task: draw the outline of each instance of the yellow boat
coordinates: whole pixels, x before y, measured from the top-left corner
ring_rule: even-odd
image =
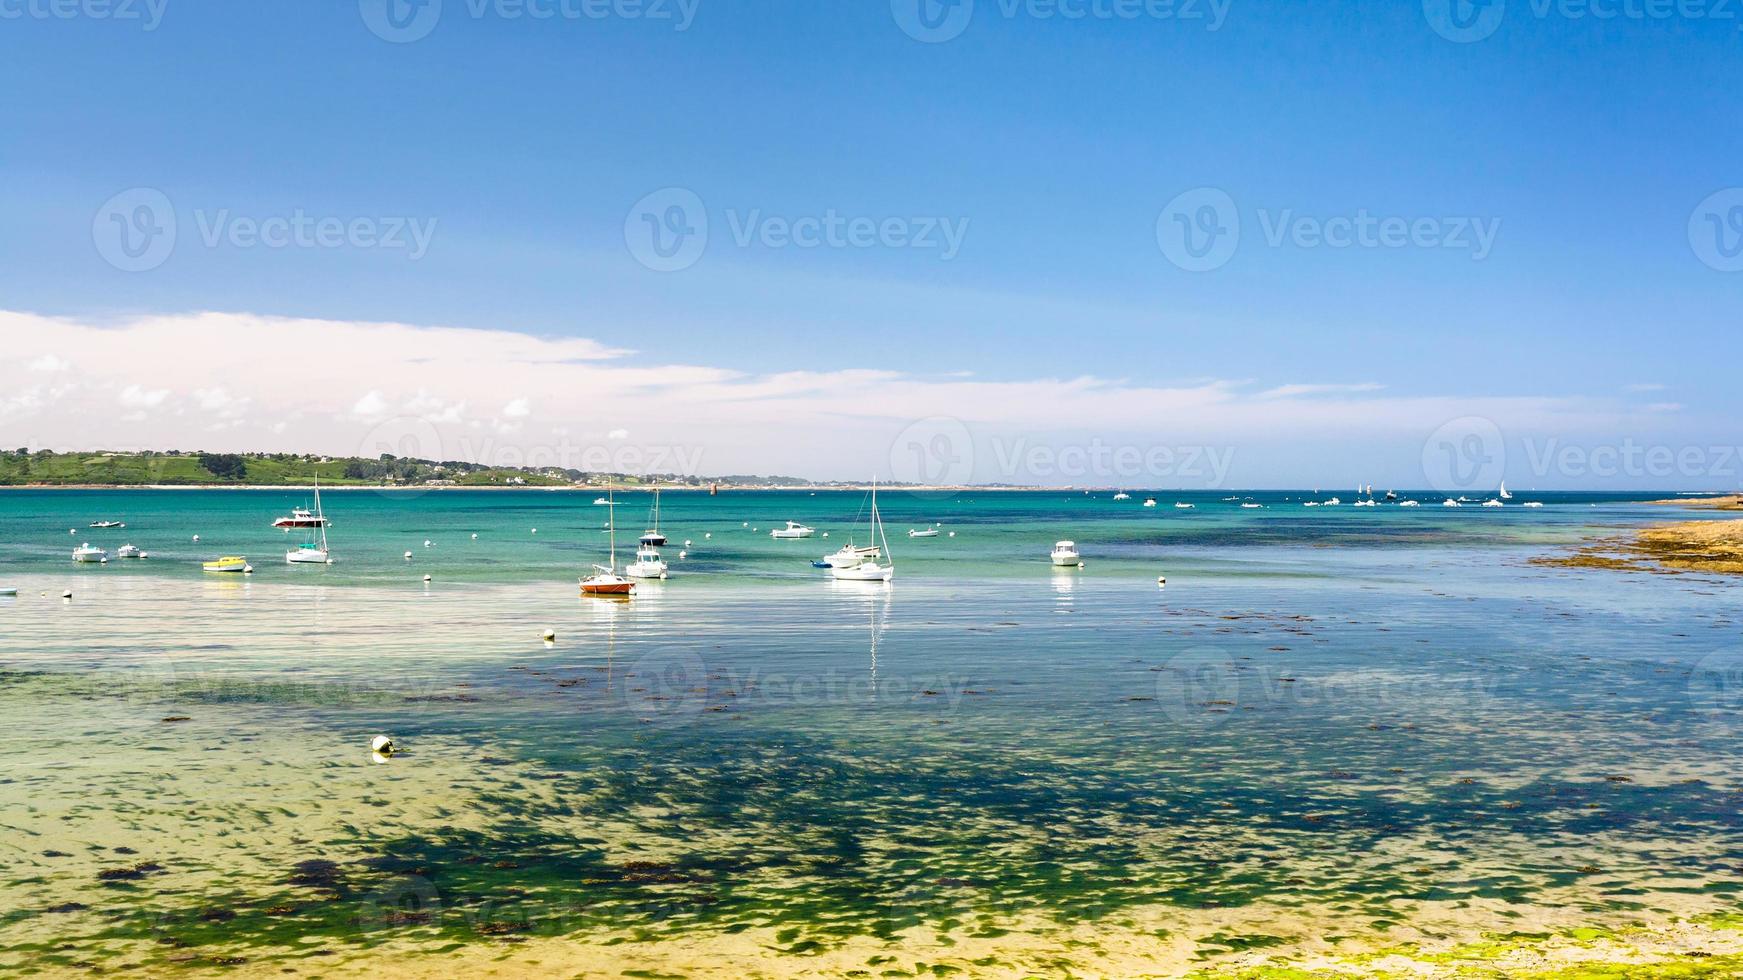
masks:
[[[202,566],[203,570],[209,572],[246,572],[252,570],[245,557],[235,556],[225,556],[216,560],[204,562]]]

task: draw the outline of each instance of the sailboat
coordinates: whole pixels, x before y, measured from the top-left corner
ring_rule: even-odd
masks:
[[[594,574],[580,579],[580,590],[583,595],[625,596],[633,595],[635,588],[634,583],[617,573],[615,558],[615,512],[613,491],[608,489],[607,505],[610,509],[610,557],[608,566],[593,565]]]
[[[853,565],[837,565],[830,567],[833,579],[847,581],[871,581],[890,582],[893,578],[893,556],[890,551],[876,500],[876,486],[874,477],[871,492],[871,521],[869,541],[881,545],[883,561],[873,557]]]
[[[1504,500],[1512,499],[1512,494],[1506,489],[1504,479],[1500,483],[1498,495],[1499,499]]]
[[[644,548],[663,546],[668,543],[668,539],[659,530],[659,499],[660,489],[656,486],[653,491],[654,495],[651,520],[653,527],[640,537],[639,542]]]
[[[327,522],[324,516],[320,499],[317,474],[314,479],[314,522],[312,527],[318,530],[318,540],[315,536],[297,548],[286,553],[286,563],[301,563],[330,564],[331,560],[327,537]]]

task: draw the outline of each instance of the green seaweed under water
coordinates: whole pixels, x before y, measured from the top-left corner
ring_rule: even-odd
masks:
[[[177,577],[87,578],[78,604],[21,599],[0,642],[0,714],[20,764],[0,779],[8,848],[0,851],[0,962],[39,969],[347,960],[380,949],[432,953],[561,937],[634,945],[756,932],[776,955],[802,963],[866,938],[899,950],[906,936],[928,934],[944,951],[1084,926],[1019,968],[1062,973],[1116,935],[1187,946],[1209,978],[1243,955],[1283,962],[1329,934],[1376,946],[1421,924],[1426,909],[1499,909],[1523,919],[1549,906],[1584,926],[1449,937],[1453,949],[1411,955],[1474,972],[1511,950],[1556,942],[1604,942],[1637,919],[1697,910],[1737,916],[1743,849],[1735,688],[1713,655],[1743,637],[1722,584],[1662,579],[1610,588],[1495,558],[1507,535],[1398,527],[1339,528],[1326,549],[1310,527],[1277,520],[1240,560],[1209,556],[1165,591],[1123,570],[1167,557],[1153,531],[1119,527],[1114,574],[911,577],[879,594],[776,576],[753,591],[675,579],[622,606],[575,601],[572,582],[464,589],[204,583],[191,595]],[[865,966],[871,975],[946,975],[1001,963],[904,956]],[[1717,976],[1726,956],[1631,968],[1630,976]],[[391,733],[403,752],[377,766],[364,748],[373,733]],[[1275,930],[1240,918],[1242,909],[1277,913]],[[1192,533],[1240,535],[1227,521]],[[1159,925],[1157,908],[1194,913]]]

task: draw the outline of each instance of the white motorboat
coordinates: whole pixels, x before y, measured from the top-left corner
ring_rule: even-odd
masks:
[[[1156,500],[1153,498],[1146,498],[1142,506],[1148,508],[1157,506]]]
[[[277,518],[273,523],[274,527],[287,529],[294,528],[311,528],[324,526],[326,520],[305,507],[294,507],[290,516]]]
[[[103,520],[101,521],[91,522],[88,526],[94,529],[109,529],[126,528],[126,523],[114,520]]]
[[[1188,502],[1175,502],[1173,506],[1177,509],[1195,509],[1195,504]]]
[[[831,567],[831,574],[834,579],[843,581],[880,582],[888,583],[893,580],[894,567],[882,521],[876,504],[876,483],[874,478],[871,491],[871,509],[869,535],[868,539],[879,544],[885,557],[882,562],[875,558],[868,558],[855,565]]]
[[[117,550],[116,557],[124,559],[144,559],[149,557],[148,553],[129,543],[123,545]]]
[[[1499,508],[1505,506],[1502,500],[1493,498],[1485,501],[1480,505],[1485,508]]]
[[[1372,498],[1363,499],[1355,501],[1353,505],[1355,507],[1378,507],[1378,502]]]
[[[1242,502],[1239,506],[1243,509],[1259,509],[1263,506],[1257,502]]]
[[[1123,492],[1119,492],[1114,495],[1112,499],[1117,501],[1130,499],[1130,494]]]
[[[600,497],[593,501],[593,505],[611,506],[612,502],[608,497]]]
[[[87,543],[82,543],[79,547],[75,548],[72,554],[73,561],[83,563],[106,563],[109,555],[105,549],[94,547]]]
[[[309,526],[318,532],[318,537],[312,536],[310,540],[286,553],[286,562],[293,564],[330,564],[332,560],[330,554],[327,536],[328,523],[324,516],[319,491],[317,474],[314,481],[314,504],[313,523]]]
[[[1075,546],[1075,542],[1068,540],[1064,540],[1056,542],[1051,554],[1051,563],[1056,566],[1074,567],[1082,564],[1082,559]]]
[[[635,586],[629,579],[617,573],[615,561],[615,521],[614,494],[608,489],[607,505],[610,509],[610,548],[608,565],[593,565],[594,573],[580,580],[580,590],[583,595],[629,596],[634,594]]]
[[[656,548],[643,545],[636,553],[636,560],[625,567],[623,575],[633,578],[662,579],[667,577],[669,566]]]
[[[1522,507],[1527,508],[1541,508],[1544,506],[1542,502],[1538,501],[1530,501],[1521,504]]]
[[[1335,496],[1323,502],[1323,506],[1340,506],[1342,502],[1340,498]]]
[[[1449,499],[1443,500],[1442,505],[1444,507],[1460,507],[1463,505],[1457,500],[1453,499]]]
[[[922,529],[918,530],[914,529],[910,529],[907,533],[910,538],[927,538],[939,536],[939,529],[935,528]]]
[[[777,539],[797,539],[811,537],[814,533],[814,529],[797,522],[788,520],[785,528],[771,529],[770,536]]]
[[[1400,501],[1398,505],[1400,507],[1415,508],[1420,506],[1419,502],[1413,499],[1405,499],[1407,500]]]
[[[1317,501],[1306,501],[1302,503],[1304,507],[1317,507],[1322,505]]]

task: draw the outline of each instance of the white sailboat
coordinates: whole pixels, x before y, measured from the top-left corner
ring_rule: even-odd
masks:
[[[651,516],[651,528],[639,538],[639,542],[644,548],[662,546],[668,544],[668,539],[659,529],[660,488],[655,487],[653,491],[654,495]],[[638,551],[638,561],[641,556]]]
[[[876,501],[876,486],[874,477],[871,492],[871,523],[869,540],[881,546],[883,561],[873,557],[853,565],[830,567],[833,579],[847,581],[877,581],[886,583],[892,581],[894,568],[893,561]]]
[[[1512,495],[1506,488],[1504,479],[1500,482],[1498,496],[1502,500],[1507,500],[1512,498]]]
[[[309,541],[286,553],[286,563],[296,564],[301,563],[328,564],[332,562],[327,537],[327,523],[324,514],[319,493],[318,474],[314,478],[314,528],[318,530],[318,540],[312,537]]]
[[[580,590],[583,595],[628,596],[634,594],[635,586],[633,582],[617,573],[615,561],[615,519],[614,492],[608,488],[607,506],[610,517],[610,554],[608,566],[593,565],[594,574],[580,579]]]

